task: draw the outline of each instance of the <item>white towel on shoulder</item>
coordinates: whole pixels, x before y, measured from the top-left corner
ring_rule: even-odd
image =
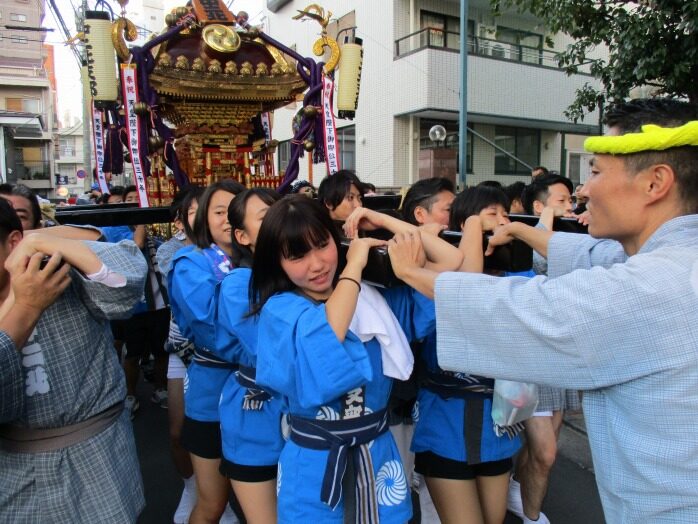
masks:
[[[359,294],[356,309],[349,328],[363,343],[375,338],[379,341],[381,349],[382,363],[384,375],[401,380],[408,380],[413,368],[414,358],[409,343],[397,319],[380,293],[372,286],[362,281],[361,290]]]

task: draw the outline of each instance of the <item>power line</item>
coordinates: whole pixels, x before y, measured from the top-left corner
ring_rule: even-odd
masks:
[[[62,30],[65,36],[66,40],[70,40],[71,36],[70,32],[54,0],[47,0],[53,15],[56,22]],[[80,55],[75,46],[71,45],[71,50],[77,61],[79,68],[82,64],[82,60]]]

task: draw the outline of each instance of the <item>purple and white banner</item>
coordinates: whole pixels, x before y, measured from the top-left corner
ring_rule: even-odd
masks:
[[[339,149],[337,138],[335,121],[333,113],[333,97],[334,83],[330,78],[323,76],[322,80],[323,84],[322,97],[323,122],[325,149],[325,156],[329,176],[340,170]]]
[[[138,191],[140,207],[149,207],[146,186],[145,175],[140,153],[140,123],[137,115],[134,110],[134,106],[138,101],[138,91],[136,77],[136,64],[121,64],[121,72],[125,118],[128,135],[128,148],[130,152]]]
[[[92,124],[93,146],[96,166],[97,181],[102,193],[108,193],[109,191],[108,185],[103,171],[104,153],[104,139],[105,141],[103,122],[103,112],[95,107],[93,98],[91,106]]]

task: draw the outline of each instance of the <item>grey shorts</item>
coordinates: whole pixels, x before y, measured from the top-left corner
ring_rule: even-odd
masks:
[[[578,391],[555,388],[544,386],[539,386],[539,403],[536,408],[536,412],[558,411],[571,411],[581,409],[581,404]]]

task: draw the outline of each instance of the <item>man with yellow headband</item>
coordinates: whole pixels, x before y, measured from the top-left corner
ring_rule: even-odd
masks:
[[[439,365],[444,369],[586,391],[583,402],[597,482],[608,523],[698,523],[698,107],[672,99],[635,100],[612,107],[606,113],[607,136],[587,139],[586,148],[594,154],[591,175],[582,191],[588,202],[590,236],[540,231],[513,222],[494,234],[494,245],[519,237],[548,259],[549,277],[499,279],[485,275],[458,273],[435,274],[418,266],[419,239],[398,236],[389,247],[396,275],[423,293],[436,296]],[[536,522],[540,515],[526,515],[524,522]]]

